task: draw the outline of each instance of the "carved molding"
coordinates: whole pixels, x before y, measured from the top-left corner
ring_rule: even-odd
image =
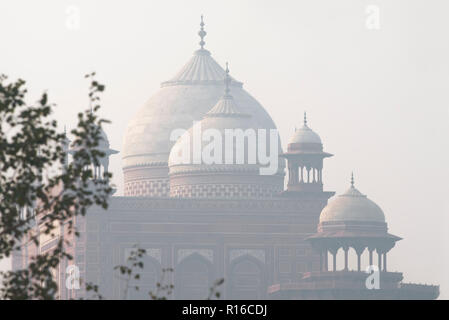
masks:
[[[202,256],[211,263],[213,263],[214,253],[212,249],[178,249],[177,254],[177,264],[178,264],[183,260],[189,256],[196,253]]]
[[[283,210],[294,211],[313,211],[320,210],[325,206],[327,198],[318,196],[313,199],[301,199],[303,198],[293,199],[284,198],[278,199],[191,199],[169,198],[132,197],[112,197],[110,203],[109,210],[141,210],[146,211],[154,209],[167,210],[179,209],[196,211],[199,210],[221,209],[225,211],[232,211],[236,209],[250,210],[258,211],[262,210],[273,211]]]
[[[263,249],[231,249],[230,252],[230,262],[242,256],[247,255],[251,256],[258,260],[264,264],[265,264],[266,260],[265,250]]]

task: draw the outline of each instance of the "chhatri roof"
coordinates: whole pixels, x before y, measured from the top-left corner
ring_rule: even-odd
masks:
[[[217,105],[215,111],[228,109],[232,107],[230,101],[224,100],[217,104],[223,96],[225,70],[215,61],[204,47],[204,33],[200,32],[201,41],[199,50],[195,51],[194,55],[184,67],[170,80],[162,83],[161,88],[150,97],[148,101],[144,104],[130,120],[124,137],[122,153],[123,159],[123,168],[142,167],[157,165],[166,165],[171,148],[175,142],[171,138],[172,132],[177,129],[187,129],[192,127],[193,122],[201,120],[207,112],[211,110],[211,106]],[[230,84],[233,98],[240,112],[251,115],[258,128],[275,129],[276,127],[270,116],[258,101],[243,89],[242,83],[231,78]],[[148,178],[132,175],[133,181]]]
[[[289,142],[289,144],[296,144],[311,143],[322,144],[322,142],[318,134],[313,131],[307,124],[306,112],[305,114],[304,112],[304,122],[302,127],[298,129],[295,129],[295,131]]]
[[[320,217],[320,223],[325,222],[345,222],[349,221],[372,222],[385,222],[385,217],[381,208],[375,203],[369,199],[354,187],[353,175],[351,178],[351,186],[346,192],[338,196],[327,205],[322,211]]]

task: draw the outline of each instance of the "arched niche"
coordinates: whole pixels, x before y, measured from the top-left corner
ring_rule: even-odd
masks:
[[[227,283],[228,292],[226,298],[238,300],[246,299],[250,300],[255,299],[264,299],[266,296],[266,292],[267,288],[263,263],[257,259],[250,255],[246,254],[237,258],[231,263],[228,275],[228,279],[225,278],[225,283]]]
[[[146,300],[150,299],[149,291],[155,292],[156,288],[156,284],[161,280],[162,271],[161,273],[161,266],[158,260],[153,257],[146,255],[142,256],[143,269],[137,269],[136,272],[140,275],[140,279],[130,279],[128,291],[127,298],[133,300]],[[138,286],[140,288],[138,290],[134,287]]]
[[[210,261],[209,261],[201,255],[197,253],[193,253],[180,261],[180,262],[175,268],[174,272],[175,278],[174,287],[176,299],[203,300],[208,297],[210,288],[214,282],[213,275],[213,267]]]

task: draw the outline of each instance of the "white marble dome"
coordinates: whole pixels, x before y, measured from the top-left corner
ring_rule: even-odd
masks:
[[[225,71],[212,57],[209,51],[205,49],[203,38],[206,33],[201,30],[199,34],[202,38],[200,43],[201,47],[177,74],[170,80],[162,83],[160,89],[143,105],[129,122],[124,137],[122,152],[122,166],[124,174],[124,196],[160,196],[164,197],[169,195],[168,176],[168,159],[170,151],[175,142],[169,139],[175,129],[188,129],[192,126],[194,121],[199,121],[223,95]],[[234,99],[241,108],[241,112],[251,114],[254,121],[258,127],[276,129],[274,122],[259,102],[243,89],[242,83],[232,78],[230,84]]]
[[[385,216],[381,208],[376,203],[369,199],[358,190],[353,185],[344,193],[338,196],[329,203],[322,211],[320,215],[320,223],[325,222],[346,222],[350,221],[365,222],[385,222]]]
[[[242,112],[230,93],[229,86],[227,86],[224,95],[204,117],[179,138],[171,150],[168,162],[170,181],[170,195],[177,197],[252,197],[271,197],[280,193],[283,187],[284,163],[278,156],[282,152],[278,135],[276,135],[275,150],[271,159],[275,158],[274,171],[271,175],[263,175],[259,169],[267,166],[259,162],[258,149],[262,145],[264,154],[270,154],[272,149],[269,130],[258,123],[250,114]],[[236,130],[238,130],[241,139],[235,138]],[[240,139],[240,145],[236,141]],[[230,82],[229,77],[226,82]]]
[[[233,149],[230,151],[224,140],[226,134],[226,130],[241,129],[243,132],[248,129],[253,129],[255,133],[255,141],[257,141],[257,133],[259,129],[265,129],[267,143],[265,147],[268,153],[270,149],[269,140],[269,132],[266,128],[261,126],[250,114],[240,112],[233,98],[230,96],[223,98],[206,114],[202,120],[198,122],[181,136],[172,148],[169,157],[168,164],[170,174],[189,171],[231,171],[246,170],[258,172],[260,167],[259,163],[252,163],[248,154],[249,149],[254,147],[254,154],[257,154],[257,142],[253,145],[249,145],[245,141],[244,159],[243,163],[236,163],[235,159],[232,163],[226,164],[226,153],[232,154],[234,159],[237,152],[237,143],[232,144]],[[220,133],[222,149],[221,155],[219,160],[215,159],[214,163],[193,163],[193,148],[193,137],[196,131],[200,134],[207,132],[209,129],[213,129]],[[282,173],[285,166],[284,161],[279,160],[278,170]],[[282,149],[278,138],[276,154],[282,154]],[[210,141],[201,140],[201,149],[206,148]],[[185,163],[184,156],[192,161],[189,163]],[[183,151],[189,152],[189,155],[183,155]]]
[[[306,114],[305,116],[304,114],[304,123],[302,127],[298,129],[297,130],[296,128],[294,133],[291,137],[289,141],[289,144],[322,144],[322,142],[320,136],[311,129],[307,124]]]
[[[294,143],[302,144],[305,143],[313,143],[320,144],[322,143],[320,138],[319,135],[307,126],[304,126],[300,128],[295,130],[295,132],[292,136],[289,141],[289,144]]]
[[[207,50],[201,49],[196,51],[194,56],[174,78],[161,84],[161,89],[152,96],[137,113],[128,124],[123,146],[123,168],[157,162],[167,162],[170,150],[175,141],[170,141],[170,135],[173,130],[179,128],[187,129],[191,127],[194,121],[200,120],[223,95],[224,86],[223,82],[225,71],[215,61]],[[259,126],[267,128],[276,128],[271,118],[262,106],[249,94],[242,87],[242,83],[234,80],[231,83],[233,97],[244,112],[252,115],[254,120]]]

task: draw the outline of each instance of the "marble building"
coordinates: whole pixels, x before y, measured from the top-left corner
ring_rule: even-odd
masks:
[[[333,290],[340,285],[350,292],[362,292],[367,275],[362,267],[369,263],[361,253],[368,252],[370,265],[377,264],[385,278],[386,288],[397,290],[401,294],[389,295],[381,290],[366,298],[395,298],[412,297],[410,286],[402,283],[402,274],[389,274],[386,265],[387,253],[400,238],[388,233],[384,214],[379,207],[356,190],[353,184],[347,193],[328,203],[334,193],[323,189],[323,161],[333,155],[324,151],[322,140],[304,117],[303,124],[292,136],[284,153],[279,146],[279,159],[276,174],[260,175],[261,163],[249,163],[247,155],[239,164],[192,164],[178,162],[175,152],[185,138],[171,139],[174,130],[181,128],[191,132],[194,121],[200,121],[203,130],[213,128],[221,132],[231,128],[276,130],[276,125],[261,104],[244,89],[243,83],[229,75],[229,68],[223,69],[205,48],[206,31],[201,19],[199,49],[173,78],[161,83],[161,87],[140,109],[128,125],[121,154],[123,160],[124,196],[112,196],[108,211],[93,207],[85,217],[77,217],[75,222],[81,233],[68,250],[74,254],[74,261],[64,261],[55,275],[60,283],[60,299],[85,297],[85,291],[65,288],[66,268],[72,264],[78,266],[81,279],[98,284],[102,294],[109,299],[144,299],[162,277],[162,268],[171,267],[175,271],[165,276],[166,282],[174,284],[173,299],[205,299],[214,281],[222,277],[226,280],[220,290],[223,299],[252,299],[285,298],[289,299],[354,298],[351,294],[334,297]],[[142,277],[139,281],[140,291],[128,290],[127,296],[123,296],[125,284],[112,267],[124,264],[134,244],[147,250]],[[29,253],[50,250],[55,239],[42,239],[39,248],[30,248],[14,255],[13,268],[25,268]],[[415,285],[412,293],[423,298],[437,298],[439,287]],[[339,251],[345,253],[346,261],[343,270],[337,270],[335,257]],[[355,249],[359,264],[351,272],[347,256]],[[113,153],[105,134],[102,146],[108,155]],[[336,281],[332,277],[348,280],[352,286]],[[328,259],[334,257],[332,270],[328,268]],[[373,253],[378,255],[378,261],[374,264]],[[57,236],[64,236],[63,226]]]

